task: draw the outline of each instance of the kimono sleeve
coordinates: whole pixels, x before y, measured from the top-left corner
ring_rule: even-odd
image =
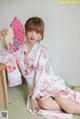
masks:
[[[45,79],[46,79],[47,73],[46,73],[48,62],[49,64],[50,57],[47,50],[48,49],[42,48],[37,52],[36,57],[37,66],[35,74],[35,80],[34,78],[35,83],[34,92],[32,96],[32,99],[35,99],[39,97],[41,86]]]
[[[7,51],[4,49],[0,49],[0,63],[3,64],[4,64],[4,61],[7,54]]]
[[[19,50],[17,50],[14,54],[16,60],[17,66],[19,64],[20,58],[21,56],[23,51],[24,45],[20,47]]]
[[[21,74],[18,68],[14,54],[7,51],[8,50],[2,49],[0,51],[0,63],[5,64],[7,73],[8,86],[11,87],[16,86],[22,84]]]

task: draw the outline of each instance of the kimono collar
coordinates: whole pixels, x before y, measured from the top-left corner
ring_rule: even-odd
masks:
[[[36,42],[31,49],[28,55],[30,55],[37,51],[40,46],[40,42]],[[28,47],[28,44],[27,45]]]

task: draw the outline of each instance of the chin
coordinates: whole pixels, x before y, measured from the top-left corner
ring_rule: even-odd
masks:
[[[30,44],[34,45],[36,43],[34,42],[30,42]]]
[[[34,45],[36,42],[37,41],[30,41],[30,43]]]

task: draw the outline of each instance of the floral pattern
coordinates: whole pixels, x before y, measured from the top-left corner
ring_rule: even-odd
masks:
[[[73,100],[79,103],[80,103],[80,93],[78,92],[73,91],[69,88],[66,85],[65,81],[60,77],[56,75],[53,69],[52,64],[53,63],[51,58],[48,53],[47,49],[41,44],[38,41],[33,47],[29,53],[27,49],[27,45],[25,42],[24,46],[23,44],[19,50],[13,53],[5,53],[4,58],[5,60],[3,62],[7,67],[8,79],[8,83],[9,81],[10,86],[20,85],[22,83],[21,74],[22,72],[22,74],[26,80],[26,81],[28,85],[29,91],[32,91],[33,89],[33,93],[32,98],[34,99],[36,98],[40,100],[43,100],[48,97],[51,96],[55,97],[57,95],[61,95],[65,97],[69,97]],[[67,119],[71,118],[71,114],[66,114],[63,112],[54,112],[54,113],[50,111],[47,114],[47,110],[41,110],[38,112],[34,112],[31,110],[31,106],[29,101],[30,99],[27,102],[27,108],[30,112],[35,113],[37,113],[46,116],[46,118],[50,119],[55,118],[61,119],[65,118]],[[0,55],[0,62],[2,62],[2,57],[1,52]]]

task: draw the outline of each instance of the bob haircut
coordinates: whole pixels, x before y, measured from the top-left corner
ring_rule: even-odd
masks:
[[[43,39],[44,35],[44,23],[42,19],[38,17],[33,17],[29,19],[28,19],[25,24],[25,32],[27,33],[29,31],[36,31],[36,32],[41,34],[42,35],[42,39],[41,40]]]

